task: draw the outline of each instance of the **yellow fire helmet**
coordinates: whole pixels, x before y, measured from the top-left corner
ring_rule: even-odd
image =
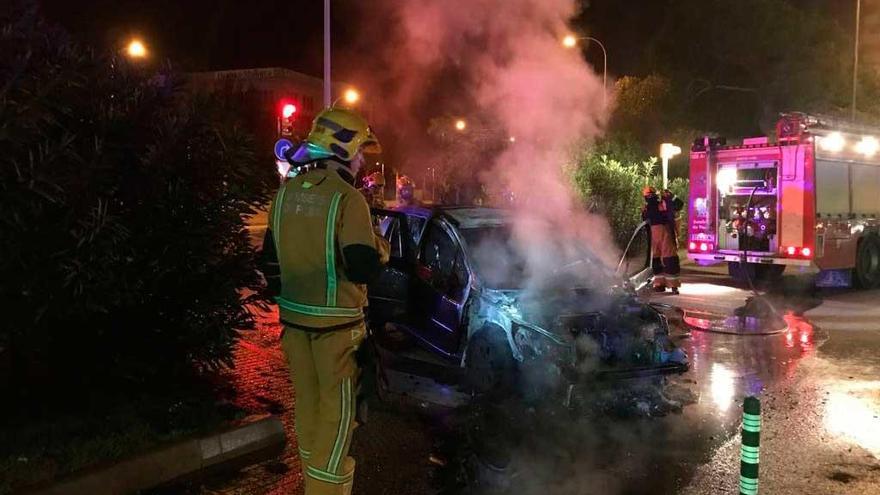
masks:
[[[299,163],[307,163],[328,158],[335,157],[344,162],[349,162],[354,158],[358,151],[373,153],[381,152],[381,146],[364,117],[349,109],[336,107],[332,107],[322,111],[316,116],[311,130],[306,140],[293,156],[292,161]]]

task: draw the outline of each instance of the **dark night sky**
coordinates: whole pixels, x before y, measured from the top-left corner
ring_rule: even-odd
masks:
[[[321,70],[321,34],[322,10],[320,1],[243,0],[97,0],[73,2],[66,0],[41,0],[45,15],[68,30],[76,38],[98,46],[108,47],[121,44],[132,35],[142,36],[157,56],[169,59],[185,69],[213,69],[282,66],[313,73]],[[337,25],[334,34],[340,44],[346,42],[344,29]]]
[[[98,0],[74,2],[67,0],[41,0],[45,15],[68,30],[76,38],[98,46],[111,46],[121,44],[132,35],[142,36],[150,45],[153,52],[187,70],[281,66],[319,75],[321,68],[322,2],[318,0],[185,0]],[[609,49],[610,71],[618,73],[636,71],[640,44],[650,35],[667,0],[592,0],[582,16],[585,20],[581,29],[603,38]],[[351,52],[361,23],[382,23],[381,11],[367,11],[362,0],[334,0],[334,49],[342,53]]]
[[[96,0],[90,1],[40,0],[46,16],[66,29],[76,38],[97,46],[111,47],[120,45],[132,35],[143,36],[155,55],[172,60],[182,70],[195,70],[279,66],[319,75],[321,70],[322,2],[318,0]],[[644,71],[644,46],[662,22],[665,7],[676,0],[581,0],[585,10],[576,22],[578,29],[604,41],[609,53],[609,71],[613,74],[638,74]],[[370,9],[371,2],[362,0],[333,0],[333,22],[334,52],[342,56],[359,56],[358,25],[387,22],[381,9]],[[810,4],[824,6],[833,12],[846,12],[855,0],[796,0],[799,5]],[[592,64],[601,65],[600,52],[593,49],[586,54]],[[334,70],[345,77],[345,67],[334,57]]]

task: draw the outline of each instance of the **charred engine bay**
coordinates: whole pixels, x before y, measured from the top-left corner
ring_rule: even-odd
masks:
[[[492,307],[481,309],[481,313],[489,316],[488,320],[504,328],[509,323],[498,317],[496,322],[490,316],[499,314],[510,317],[509,325],[515,352],[526,372],[537,361],[542,363],[537,369],[547,369],[546,364],[554,364],[569,385],[596,378],[669,372],[682,372],[687,370],[687,356],[669,340],[669,326],[664,315],[654,308],[641,302],[632,294],[617,289],[601,292],[590,289],[567,289],[563,290],[544,290],[530,294],[507,291],[503,294],[481,298],[481,303]]]

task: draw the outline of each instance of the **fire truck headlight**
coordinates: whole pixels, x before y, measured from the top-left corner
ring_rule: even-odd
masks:
[[[738,179],[736,168],[723,168],[717,172],[716,183],[720,192],[725,193],[729,192]]]
[[[834,132],[819,138],[819,144],[822,150],[830,152],[840,152],[846,146],[846,142],[843,136],[839,132]]]
[[[880,142],[878,142],[877,138],[870,136],[864,136],[855,146],[855,150],[859,153],[864,155],[867,157],[871,157],[875,155],[880,148]]]

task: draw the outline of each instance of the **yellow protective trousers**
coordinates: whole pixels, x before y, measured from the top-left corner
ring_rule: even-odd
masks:
[[[678,255],[678,249],[674,225],[651,225],[652,259],[652,265],[654,277],[652,285],[656,288],[661,288],[665,287],[676,288],[681,287],[680,278],[680,261]]]
[[[360,372],[355,355],[365,336],[365,326],[362,322],[350,328],[325,332],[311,332],[285,327],[282,339],[282,345],[289,365],[295,392],[295,427],[304,475],[306,495],[347,495],[351,493],[355,463],[348,455],[355,419],[357,384]]]

